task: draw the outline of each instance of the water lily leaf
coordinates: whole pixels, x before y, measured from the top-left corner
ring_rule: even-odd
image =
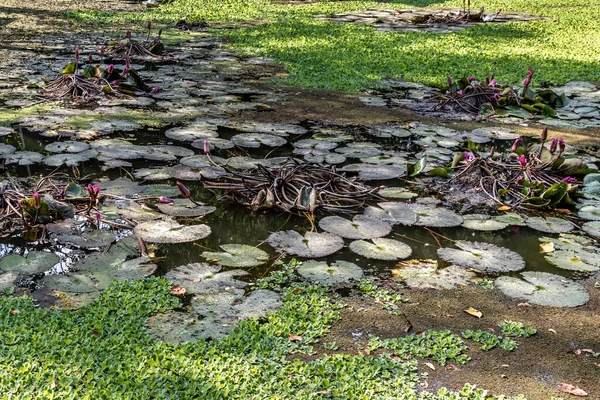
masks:
[[[557,307],[576,307],[584,304],[589,301],[589,295],[585,288],[577,283],[561,276],[543,272],[537,272],[530,271],[521,273],[524,280],[515,277],[501,276],[495,280],[495,286],[509,297],[527,301],[529,303],[533,304]]]
[[[174,268],[165,274],[165,278],[186,289],[186,293],[201,295],[228,292],[236,293],[247,285],[247,283],[236,279],[234,277],[247,275],[247,272],[240,270],[231,270],[223,272],[219,272],[222,266],[203,263],[193,263]]]
[[[253,291],[241,301],[233,305],[230,310],[226,312],[226,315],[233,317],[244,319],[264,316],[268,313],[277,311],[282,305],[281,296],[280,294],[270,290],[261,289]]]
[[[583,225],[582,228],[585,232],[592,236],[599,237],[600,237],[600,221],[591,221],[593,222],[588,222]]]
[[[399,187],[389,187],[379,190],[378,193],[379,195],[387,198],[410,199],[418,196],[418,194],[413,192],[407,191],[406,189]]]
[[[454,244],[460,249],[444,248],[437,249],[438,256],[444,260],[451,263],[481,271],[494,273],[512,271],[518,271],[525,268],[525,262],[521,256],[514,251],[488,243],[480,242],[458,241]]]
[[[525,220],[526,219],[518,214],[510,212],[508,212],[502,215],[493,217],[493,219],[499,222],[508,224],[509,225],[520,226],[524,226],[526,225]]]
[[[235,327],[233,324],[225,325],[219,320],[215,321],[213,318],[201,318],[198,314],[192,313],[186,313],[175,311],[168,311],[167,313],[155,315],[149,318],[148,325],[148,334],[159,339],[169,343],[178,344],[182,342],[195,342],[202,339],[218,339],[227,336]]]
[[[411,204],[410,207],[417,216],[417,220],[414,225],[432,227],[449,227],[458,226],[463,223],[464,218],[450,210],[440,207],[432,207],[422,204]]]
[[[264,264],[269,258],[268,254],[262,250],[252,246],[241,244],[225,244],[220,246],[225,252],[203,252],[202,257],[225,266],[232,267],[249,267]]]
[[[383,238],[372,239],[372,243],[364,240],[359,240],[351,242],[349,246],[350,250],[364,257],[380,260],[397,260],[409,257],[412,252],[412,249],[404,243],[396,240]]]
[[[49,144],[45,146],[45,150],[50,152],[57,153],[65,152],[68,153],[77,153],[85,151],[89,149],[90,145],[84,142],[74,141],[64,141],[62,142],[56,142]]]
[[[16,149],[14,146],[8,144],[0,143],[0,155],[9,154],[15,153]]]
[[[75,293],[88,293],[97,291],[95,282],[88,276],[80,274],[73,274],[69,275],[47,275],[42,280],[43,284],[48,288],[64,292]]]
[[[245,133],[233,136],[231,139],[235,144],[241,147],[253,148],[257,148],[261,146],[261,144],[272,147],[278,147],[286,144],[287,140],[279,136],[267,134],[259,133]]]
[[[579,209],[578,214],[579,217],[586,220],[599,221],[600,221],[600,207],[589,205],[588,205]]]
[[[199,128],[191,126],[192,127],[172,128],[165,132],[165,137],[175,140],[180,141],[193,142],[191,141],[201,140],[218,137],[218,133],[213,130]]]
[[[211,206],[200,206],[196,205],[187,199],[174,199],[174,204],[158,204],[157,207],[161,212],[170,216],[179,217],[196,217],[209,214],[215,211],[217,207]]]
[[[404,166],[392,164],[390,165],[373,164],[361,163],[356,163],[354,164],[349,164],[340,169],[341,171],[350,172],[357,172],[359,179],[366,181],[373,180],[385,180],[397,178],[401,176],[406,172],[406,168]]]
[[[21,166],[26,166],[35,164],[40,162],[44,159],[43,155],[35,152],[29,151],[17,151],[11,154],[4,154],[0,155],[0,158],[4,159],[6,164],[17,164]]]
[[[17,254],[11,254],[0,259],[0,270],[6,272],[12,272],[29,275],[30,274],[38,274],[47,271],[60,261],[59,257],[53,253],[40,251],[30,251],[25,258]]]
[[[476,274],[462,267],[454,265],[443,269],[439,268],[437,261],[429,259],[424,260],[409,260],[399,263],[398,268],[391,271],[392,275],[401,279],[410,287],[424,289],[452,289],[466,285],[472,279],[476,276]]]
[[[428,172],[428,176],[433,177],[449,178],[448,177],[448,170],[444,167],[437,167]]]
[[[557,250],[545,256],[545,260],[552,265],[562,269],[585,272],[600,271],[600,255],[582,250],[578,251],[578,252],[562,250]]]
[[[184,226],[173,220],[160,220],[156,221],[149,221],[141,223],[134,228],[134,235],[149,243],[181,243],[194,241],[202,239],[210,235],[211,231],[210,227],[202,224],[196,225]]]
[[[322,283],[330,285],[347,282],[351,280],[359,280],[363,275],[363,270],[355,264],[347,261],[338,260],[331,264],[328,264],[324,261],[309,260],[301,263],[301,265],[296,269],[299,275],[312,282]]]
[[[120,178],[112,180],[97,182],[101,189],[101,193],[107,193],[112,195],[121,197],[134,195],[139,194],[142,190],[142,188],[138,182],[134,182],[126,178]]]
[[[266,242],[279,251],[298,256],[310,258],[314,258],[323,257],[334,253],[338,251],[343,247],[344,243],[343,239],[339,236],[324,232],[324,233],[307,232],[304,236],[295,231],[289,230],[272,233],[267,239]]]
[[[418,175],[419,174],[426,168],[427,164],[427,156],[426,156],[416,161],[418,162],[414,164],[410,164],[407,166],[407,170],[410,177],[413,177]]]
[[[100,248],[108,246],[116,239],[116,235],[111,232],[97,229],[99,230],[88,231],[81,233],[60,233],[56,235],[56,241],[63,243],[68,243],[84,249],[96,248]]]
[[[338,216],[330,216],[322,218],[319,222],[319,227],[324,230],[344,238],[353,239],[369,239],[386,236],[391,232],[391,225],[380,219],[376,219],[358,215],[354,217],[352,221],[346,219]]]
[[[492,219],[465,219],[462,226],[468,229],[476,230],[481,231],[490,231],[501,230],[507,227],[508,225],[507,223]]]
[[[548,233],[562,233],[571,231],[575,226],[569,221],[557,218],[551,217],[546,218],[538,217],[533,217],[526,220],[526,225],[531,228],[540,231]]]
[[[409,225],[413,225],[417,220],[417,215],[409,205],[399,202],[382,202],[377,204],[377,206],[370,206],[365,209],[364,215],[370,218],[376,218],[394,225],[398,224]]]
[[[135,171],[133,175],[137,179],[147,180],[150,181],[154,181],[170,179],[171,177],[166,168],[164,167],[153,167],[149,168],[142,168]]]
[[[153,263],[151,258],[143,256],[145,257],[140,257],[124,262],[113,271],[109,271],[111,279],[122,280],[134,280],[148,277],[154,274],[159,266]]]
[[[48,166],[52,166],[57,167],[62,165],[71,166],[76,166],[83,162],[89,161],[89,160],[94,158],[98,155],[97,151],[93,150],[88,150],[83,152],[77,153],[63,153],[55,154],[48,156],[43,159],[43,163]]]
[[[5,273],[1,273],[0,276],[0,290],[2,290],[13,287],[19,276],[20,275],[16,272],[9,272]]]

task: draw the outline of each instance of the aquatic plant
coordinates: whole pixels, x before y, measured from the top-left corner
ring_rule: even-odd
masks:
[[[152,26],[151,21],[147,21],[147,30],[148,30],[146,39],[140,41],[133,38],[131,30],[127,30],[125,36],[125,40],[117,39],[109,43],[107,48],[107,52],[112,55],[124,58],[134,56],[161,57],[164,51],[164,46],[161,41],[162,29],[158,31],[158,35],[150,41]]]

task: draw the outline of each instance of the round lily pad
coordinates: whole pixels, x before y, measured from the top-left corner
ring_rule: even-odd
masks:
[[[350,172],[358,172],[358,178],[365,181],[374,180],[387,180],[397,178],[405,174],[406,172],[406,167],[402,165],[390,164],[391,165],[357,163],[355,164],[349,164],[340,169],[341,171]]]
[[[461,250],[449,248],[441,248],[437,250],[438,256],[448,262],[486,272],[497,273],[497,272],[518,271],[525,268],[525,262],[521,256],[514,251],[488,243],[480,242],[458,241],[454,244]]]
[[[220,138],[209,138],[205,139],[197,140],[191,143],[192,147],[200,149],[204,149],[204,142],[207,141],[211,150],[215,148],[222,149],[230,149],[236,146],[231,140]]]
[[[91,159],[95,158],[99,153],[95,150],[89,150],[78,153],[60,153],[51,155],[44,158],[43,161],[44,164],[50,166],[55,166],[55,167],[63,165],[70,166],[76,166],[83,162],[89,161]]]
[[[453,265],[446,268],[440,269],[436,260],[426,259],[428,260],[409,260],[398,264],[399,268],[392,270],[392,274],[402,279],[410,287],[424,289],[452,289],[465,285],[477,275],[475,273],[459,266]]]
[[[260,289],[253,291],[241,301],[234,304],[229,311],[225,313],[227,316],[245,319],[264,316],[269,312],[277,311],[282,306],[281,295],[271,290]]]
[[[364,215],[370,218],[376,218],[394,225],[398,224],[409,225],[413,225],[417,220],[417,215],[409,205],[399,202],[382,202],[377,204],[377,206],[370,206],[365,209]]]
[[[232,270],[220,272],[221,266],[204,263],[194,263],[174,268],[165,274],[165,278],[186,289],[187,293],[196,294],[211,294],[224,292],[228,292],[244,288],[248,283],[235,279],[236,276],[240,276],[247,275],[247,272],[240,270]]]
[[[165,132],[165,136],[168,138],[179,141],[186,141],[190,142],[198,140],[203,139],[213,138],[218,136],[217,132],[212,130],[204,129],[193,127],[185,127],[181,128],[171,128]]]
[[[68,243],[84,249],[107,247],[109,245],[116,239],[116,235],[111,232],[98,229],[92,231],[88,231],[81,233],[61,233],[56,235],[57,242]]]
[[[372,243],[364,240],[359,240],[351,242],[349,246],[350,250],[364,257],[379,260],[397,260],[409,257],[412,252],[412,249],[404,243],[396,240],[383,238],[372,239]]]
[[[532,304],[559,307],[576,307],[584,304],[589,301],[589,295],[585,288],[574,281],[565,278],[561,276],[543,272],[537,272],[530,271],[521,273],[524,280],[515,277],[501,276],[495,280],[495,286],[509,297],[524,300]]]
[[[391,225],[382,220],[359,215],[354,217],[352,221],[346,219],[338,216],[330,216],[323,218],[319,221],[319,227],[324,230],[344,238],[353,239],[369,239],[387,236],[391,231]]]
[[[150,181],[154,181],[170,179],[171,177],[166,168],[164,167],[152,167],[150,168],[143,168],[139,169],[134,172],[134,177],[137,179],[141,179]]]
[[[418,196],[416,193],[408,191],[401,187],[388,187],[378,191],[379,195],[387,198],[410,199]]]
[[[184,226],[173,220],[160,220],[156,221],[148,221],[138,225],[134,229],[134,235],[149,243],[181,243],[194,241],[202,239],[210,235],[211,231],[210,227],[202,224],[196,225]]]
[[[9,154],[15,153],[16,149],[14,146],[8,144],[0,143],[0,155]]]
[[[22,274],[38,274],[47,271],[60,261],[59,257],[54,253],[39,251],[30,251],[25,258],[17,254],[11,254],[0,259],[0,270],[6,272],[14,272]]]
[[[579,209],[578,214],[579,217],[583,219],[588,220],[599,221],[600,219],[600,207],[592,206],[593,205],[588,205]]]
[[[297,270],[300,275],[309,281],[327,284],[334,284],[347,282],[353,279],[356,280],[360,279],[363,275],[363,270],[355,264],[350,262],[339,260],[331,264],[328,264],[324,261],[309,260],[301,263]]]
[[[18,278],[19,274],[15,272],[9,272],[5,273],[1,273],[0,276],[0,290],[2,290],[13,287],[15,283]]]
[[[174,199],[174,204],[158,204],[158,208],[161,212],[170,216],[181,217],[196,217],[212,213],[217,209],[213,206],[199,206],[193,203],[187,199]]]
[[[498,221],[493,219],[466,219],[466,217],[462,225],[464,228],[481,231],[492,231],[501,230],[507,227],[508,225],[507,223]]]
[[[600,237],[600,221],[593,221],[585,223],[582,227],[582,229],[591,236]]]
[[[0,156],[2,158],[4,158],[6,164],[17,164],[21,166],[26,166],[35,164],[41,162],[44,158],[42,154],[34,152],[28,151],[18,151],[11,154],[4,154]]]
[[[148,334],[159,339],[169,343],[178,344],[182,342],[195,342],[202,339],[218,339],[226,336],[234,329],[234,325],[224,325],[220,320],[216,321],[212,318],[203,318],[197,314],[174,311],[169,311],[166,313],[160,314],[150,317],[148,324]]]
[[[84,142],[74,141],[64,141],[62,142],[56,142],[49,144],[45,146],[45,150],[50,152],[57,153],[65,152],[68,153],[77,153],[85,151],[90,148],[89,144]]]
[[[526,225],[525,220],[525,218],[524,218],[518,214],[509,212],[502,215],[493,217],[493,219],[499,222],[504,223],[509,225],[520,226],[524,226]]]
[[[263,145],[274,147],[278,147],[286,144],[287,140],[282,137],[274,135],[261,133],[246,133],[233,136],[231,140],[237,145],[241,147],[252,148],[257,148]]]
[[[575,251],[557,250],[546,255],[545,260],[549,263],[559,268],[576,271],[587,272],[597,271],[600,270],[600,255],[585,251],[573,252]]]
[[[225,244],[220,246],[225,252],[203,252],[202,257],[220,264],[224,266],[235,267],[249,267],[264,264],[269,258],[268,254],[262,250],[252,246],[241,244]]]
[[[322,233],[308,232],[304,235],[292,230],[289,230],[272,233],[266,240],[268,244],[280,251],[293,255],[310,258],[315,258],[327,256],[338,251],[344,246],[344,242],[342,238],[336,235],[329,233]]]
[[[89,277],[82,274],[73,274],[69,275],[47,275],[42,281],[45,286],[52,289],[64,292],[75,293],[88,293],[97,291],[95,282]]]
[[[417,216],[417,219],[415,225],[431,227],[452,227],[461,225],[464,221],[464,218],[450,210],[440,207],[433,207],[422,204],[411,204],[410,206]]]
[[[546,218],[538,217],[527,218],[526,222],[527,226],[533,229],[544,232],[549,233],[562,233],[571,231],[575,226],[569,221],[558,218],[550,217]]]

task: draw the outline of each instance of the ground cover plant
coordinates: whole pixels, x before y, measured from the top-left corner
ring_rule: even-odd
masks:
[[[234,41],[233,47],[249,53],[274,56],[285,63],[291,74],[290,82],[316,87],[356,90],[371,86],[380,79],[394,77],[440,87],[445,85],[446,76],[485,76],[493,73],[498,81],[514,84],[522,82],[522,71],[530,67],[535,70],[539,80],[560,84],[573,80],[598,81],[598,61],[592,56],[600,51],[600,38],[594,34],[600,27],[600,10],[584,0],[547,0],[532,2],[521,0],[472,2],[472,8],[484,6],[488,10],[502,9],[506,12],[525,12],[544,17],[546,20],[521,23],[480,25],[457,33],[438,35],[415,32],[381,33],[368,26],[315,21],[311,15],[330,14],[374,8],[400,8],[426,6],[462,8],[462,1],[455,0],[432,3],[425,1],[397,1],[382,3],[363,1],[317,3],[305,5],[275,4],[268,0],[241,1],[237,0],[217,1],[178,0],[149,12],[138,14],[110,14],[84,11],[70,13],[75,18],[93,21],[143,21],[149,19],[175,22],[182,18],[189,22],[198,21],[236,21],[260,19],[275,22],[248,29],[235,29],[225,34]]]

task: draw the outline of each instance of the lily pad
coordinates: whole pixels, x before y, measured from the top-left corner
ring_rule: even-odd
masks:
[[[156,221],[148,221],[138,225],[134,229],[134,235],[149,243],[181,243],[194,241],[202,239],[210,235],[211,231],[210,227],[202,224],[196,225],[184,226],[173,220],[160,220]]]
[[[304,236],[297,232],[292,230],[289,230],[272,233],[266,240],[268,244],[280,251],[289,254],[309,258],[325,257],[338,251],[344,246],[344,242],[342,238],[336,235],[329,233],[323,233],[307,232]]]
[[[15,152],[16,150],[17,149],[13,146],[8,144],[0,143],[0,155],[11,154]]]
[[[190,142],[200,140],[219,137],[216,131],[205,129],[193,127],[184,127],[182,128],[172,128],[166,131],[165,134],[166,137],[174,140]]]
[[[547,233],[562,233],[571,231],[575,226],[569,221],[558,218],[550,217],[546,218],[538,217],[527,218],[526,222],[527,226],[533,229]]]
[[[498,221],[493,219],[466,219],[466,216],[462,216],[465,220],[462,225],[464,228],[481,231],[492,231],[501,230],[507,227],[508,225],[507,223]]]
[[[354,164],[349,164],[340,169],[341,171],[350,172],[357,172],[359,179],[366,181],[373,180],[386,180],[398,178],[406,173],[406,166],[391,164],[389,165],[361,163],[356,163]]]
[[[398,264],[399,268],[391,270],[393,275],[405,281],[406,285],[410,287],[422,289],[453,289],[458,287],[464,286],[477,275],[475,273],[457,265],[453,265],[446,268],[440,269],[436,260],[426,259],[428,260],[410,260],[402,262]]]
[[[278,147],[286,144],[287,140],[279,136],[267,134],[259,133],[247,133],[243,134],[234,135],[231,140],[237,145],[241,147],[252,148],[257,148],[263,145],[274,147]]]
[[[44,157],[39,153],[28,151],[18,151],[11,154],[4,154],[0,156],[2,158],[4,158],[6,164],[17,164],[21,166],[25,166],[32,165],[38,163],[42,161]]]
[[[458,241],[454,244],[461,250],[449,248],[441,248],[437,250],[438,256],[444,260],[451,263],[481,271],[495,273],[522,270],[525,266],[525,262],[521,256],[514,251],[488,243],[480,242]]]
[[[241,244],[225,244],[220,246],[225,252],[203,252],[201,256],[212,262],[216,262],[224,266],[233,267],[249,267],[264,264],[269,258],[268,254],[262,250],[252,246]]]
[[[105,247],[111,244],[116,238],[115,234],[111,232],[98,229],[93,231],[61,233],[56,235],[57,242],[71,244],[84,249],[97,248]]]
[[[413,192],[408,191],[401,187],[389,187],[379,190],[378,193],[379,195],[387,198],[410,199],[418,196],[418,194]]]
[[[600,207],[592,206],[593,205],[588,205],[579,209],[578,214],[579,217],[586,220],[599,221],[600,221]]]
[[[319,227],[324,230],[344,238],[353,239],[369,239],[387,236],[391,231],[391,225],[382,220],[359,215],[354,217],[352,221],[346,219],[338,216],[330,216],[323,218],[319,221]]]
[[[301,263],[301,265],[296,269],[299,275],[312,282],[322,283],[330,285],[347,282],[351,280],[359,280],[363,275],[363,270],[355,264],[350,262],[339,260],[331,264],[328,264],[324,261],[309,260]]]
[[[364,240],[359,240],[351,242],[349,246],[350,250],[364,257],[379,260],[397,260],[409,257],[412,252],[412,249],[404,243],[396,240],[383,238],[372,239],[372,243]]]
[[[193,203],[187,199],[174,199],[174,204],[158,204],[158,208],[161,212],[170,216],[181,217],[196,217],[206,215],[211,213],[215,211],[217,207],[211,206],[199,206]]]
[[[417,215],[409,205],[399,202],[382,202],[377,204],[377,206],[370,206],[365,209],[364,215],[370,218],[376,218],[394,225],[398,224],[409,225],[413,225],[417,220]]]
[[[158,314],[149,318],[148,324],[148,334],[159,339],[169,343],[178,344],[182,342],[195,342],[199,340],[208,338],[217,339],[227,336],[235,327],[210,318],[203,318],[194,313],[186,313],[175,311],[170,311],[163,314]]]
[[[68,275],[47,275],[42,281],[45,286],[52,289],[64,292],[75,293],[89,293],[97,291],[95,282],[88,276],[81,274],[72,274]]]
[[[49,144],[45,146],[45,150],[54,153],[64,153],[62,152],[71,153],[77,153],[85,151],[89,149],[90,145],[84,142],[74,141],[64,141],[62,142],[56,142]]]
[[[261,289],[253,291],[240,302],[235,303],[230,311],[226,312],[227,315],[233,317],[246,319],[248,318],[261,317],[265,315],[269,312],[277,311],[282,306],[281,295],[273,291]]]
[[[557,307],[576,307],[584,304],[589,301],[589,295],[585,288],[574,281],[565,278],[561,276],[543,272],[535,272],[530,271],[522,273],[524,281],[516,277],[502,276],[495,280],[495,286],[509,297],[524,300],[532,304]]]
[[[150,180],[148,181],[166,180],[172,178],[165,167],[152,167],[150,168],[143,168],[139,169],[134,172],[134,177],[137,179]]]
[[[417,216],[417,219],[414,225],[432,227],[452,227],[461,225],[464,221],[464,218],[450,210],[440,207],[432,207],[422,204],[411,204],[410,206]]]
[[[578,251],[578,252],[562,250],[558,250],[545,255],[545,260],[549,263],[559,268],[569,270],[585,272],[600,271],[600,255],[585,251]]]
[[[0,270],[6,272],[12,272],[29,275],[30,274],[38,274],[47,271],[60,261],[59,257],[54,253],[39,251],[30,251],[26,257],[16,254],[11,254],[0,259]]]
[[[248,284],[245,282],[235,279],[236,276],[242,276],[247,275],[247,272],[240,270],[232,270],[221,272],[221,266],[204,263],[192,263],[172,269],[165,276],[165,278],[186,289],[186,292],[192,294],[211,294],[235,291],[244,288]]]
[[[585,223],[582,227],[582,229],[591,236],[600,237],[600,221],[593,221]]]
[[[509,212],[502,215],[493,217],[493,219],[499,222],[508,224],[509,225],[520,226],[524,226],[526,225],[525,220],[525,218],[515,213]]]

